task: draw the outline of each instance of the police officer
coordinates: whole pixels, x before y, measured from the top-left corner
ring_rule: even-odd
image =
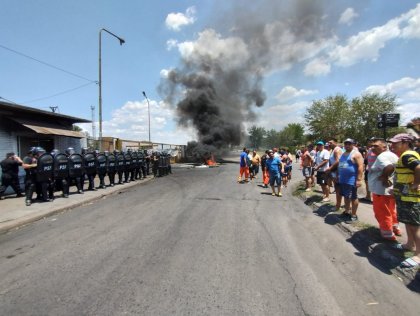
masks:
[[[58,149],[53,149],[51,154],[54,158],[54,170],[53,183],[52,187],[59,189],[57,190],[62,190],[62,195],[65,199],[69,197],[69,185],[68,180],[69,174],[68,157],[64,154],[60,153]],[[51,190],[50,193],[51,196]]]
[[[150,174],[150,168],[152,157],[148,150],[144,150],[145,162],[145,167],[147,176],[148,175]]]
[[[6,159],[0,162],[2,170],[1,184],[0,189],[0,199],[4,199],[4,193],[9,185],[17,193],[16,197],[20,197],[23,196],[20,187],[18,174],[19,172],[19,166],[21,166],[23,162],[21,159],[12,152],[6,154]]]
[[[132,160],[131,151],[129,150],[125,153],[123,153],[124,159],[124,183],[129,183],[130,181],[130,176],[132,165]]]
[[[53,201],[54,197],[54,192],[52,178],[53,180],[53,158],[51,154],[45,152],[45,150],[41,147],[36,147],[33,152],[35,157],[37,161],[36,172],[35,170],[36,188],[37,192],[43,201],[46,202]]]
[[[74,148],[70,147],[65,150],[65,154],[68,156],[69,160],[69,184],[70,186],[72,182],[75,182],[77,188],[77,192],[80,194],[84,194],[83,187],[84,183],[83,174],[83,157],[80,155],[75,153],[75,152]]]
[[[124,170],[125,166],[124,157],[120,152],[119,150],[114,150],[114,154],[116,158],[116,169],[118,176],[118,184],[123,184],[123,178]]]
[[[158,152],[153,152],[151,158],[152,170],[154,177],[157,177],[159,168],[160,158],[160,157]]]
[[[105,151],[104,154],[106,156],[107,160],[107,172],[111,188],[112,187],[115,185],[116,164],[116,159],[115,155],[109,152],[110,151]]]
[[[94,151],[95,157],[96,168],[100,183],[99,184],[99,188],[105,189],[106,188],[105,181],[105,176],[107,172],[107,157],[103,154],[98,151],[100,150],[96,150]]]
[[[26,173],[25,178],[25,200],[26,206],[30,206],[32,202],[32,197],[35,190],[35,186],[36,180],[35,176],[36,172],[37,161],[35,157],[34,156],[35,147],[33,147],[28,151],[27,156],[24,157],[22,165]]]
[[[92,191],[96,191],[97,190],[95,187],[94,180],[96,176],[97,169],[96,164],[97,164],[94,153],[92,152],[87,148],[82,148],[82,152],[81,153],[83,157],[84,165],[84,173],[86,176],[88,180],[88,190]]]

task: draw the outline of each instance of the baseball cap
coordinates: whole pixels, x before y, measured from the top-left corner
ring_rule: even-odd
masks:
[[[316,145],[320,145],[324,146],[324,142],[323,141],[318,141],[316,144]]]
[[[394,136],[387,141],[392,142],[413,142],[415,139],[415,137],[409,134],[405,133],[401,133]]]
[[[348,138],[346,139],[345,139],[343,143],[348,143],[355,144],[356,143],[354,139]]]

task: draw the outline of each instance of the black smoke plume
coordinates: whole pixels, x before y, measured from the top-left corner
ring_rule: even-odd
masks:
[[[159,88],[160,93],[168,104],[176,106],[177,121],[180,126],[192,127],[196,130],[198,144],[194,143],[194,151],[215,152],[227,147],[242,144],[244,133],[244,123],[255,120],[255,108],[263,106],[266,97],[262,87],[263,76],[275,70],[289,69],[293,63],[305,60],[317,45],[325,40],[324,36],[325,32],[320,22],[322,18],[321,1],[258,1],[247,8],[243,6],[243,1],[239,1],[240,7],[233,5],[230,14],[219,19],[219,31],[209,28],[198,34],[198,38],[193,42],[180,44],[181,61],[179,66],[168,71]],[[230,34],[226,37],[221,36],[221,32]]]

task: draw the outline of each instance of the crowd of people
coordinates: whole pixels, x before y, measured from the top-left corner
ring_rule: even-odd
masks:
[[[292,175],[292,171],[293,157],[287,149],[283,148],[280,149],[274,148],[270,150],[266,150],[264,154],[260,157],[255,150],[251,153],[249,149],[244,148],[240,156],[240,173],[238,177],[238,183],[249,183],[258,176],[260,166],[261,166],[263,187],[268,188],[269,184],[272,191],[272,196],[282,197],[281,187],[286,187]]]
[[[388,139],[373,137],[367,141],[366,146],[360,146],[355,140],[348,138],[340,145],[336,139],[332,138],[326,142],[321,141],[301,147],[295,151],[295,161],[299,163],[305,182],[305,191],[312,191],[315,184],[320,185],[322,192],[322,202],[326,203],[331,202],[330,195],[330,190],[336,193],[335,209],[336,213],[343,207],[345,208],[339,215],[347,224],[358,222],[357,212],[359,204],[358,190],[364,182],[366,189],[366,195],[360,201],[372,204],[375,217],[378,222],[380,233],[383,238],[392,242],[395,248],[405,251],[411,251],[415,254],[401,263],[401,267],[406,268],[420,267],[420,140],[410,134],[402,133]],[[283,148],[279,151],[275,148],[268,150],[260,158],[255,151],[251,154],[245,147],[240,157],[240,174],[237,182],[248,183],[258,174],[258,165],[261,166],[264,186],[270,185],[273,196],[282,196],[281,189],[291,177],[292,154]],[[404,224],[407,232],[407,240],[404,244],[397,243],[397,236],[401,236],[400,222]]]
[[[2,172],[0,190],[0,200],[4,199],[5,192],[9,186],[15,191],[17,197],[25,196],[25,206],[30,206],[34,200],[33,196],[36,192],[36,200],[47,202],[53,201],[55,197],[54,192],[62,190],[62,197],[68,198],[70,186],[75,185],[77,194],[83,194],[85,181],[88,185],[88,190],[106,189],[105,178],[109,179],[108,186],[112,186],[146,178],[152,172],[154,177],[166,175],[171,172],[170,156],[164,152],[160,152],[143,150],[134,151],[129,149],[124,153],[116,150],[111,153],[107,151],[100,153],[100,151],[83,148],[80,154],[76,153],[73,148],[67,148],[63,154],[55,149],[49,154],[42,147],[33,147],[28,152],[26,156],[22,159],[12,152],[6,154],[6,158],[0,162]],[[20,166],[25,170],[24,195],[21,188],[19,178],[19,170]],[[94,181],[97,176],[100,180],[97,188]]]

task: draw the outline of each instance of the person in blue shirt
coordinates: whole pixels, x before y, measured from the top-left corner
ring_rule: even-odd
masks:
[[[271,149],[268,153],[269,157],[266,161],[266,167],[268,171],[269,175],[269,181],[272,191],[272,196],[277,196],[281,197],[282,196],[281,189],[281,173],[284,173],[284,167],[279,157],[274,157],[274,153]],[[277,187],[277,194],[275,191],[275,187]]]
[[[247,149],[244,147],[242,152],[240,156],[240,173],[237,180],[238,182],[239,183],[243,183],[242,176],[245,175],[245,183],[248,183],[249,181],[249,169],[247,161],[248,160],[248,156]]]

